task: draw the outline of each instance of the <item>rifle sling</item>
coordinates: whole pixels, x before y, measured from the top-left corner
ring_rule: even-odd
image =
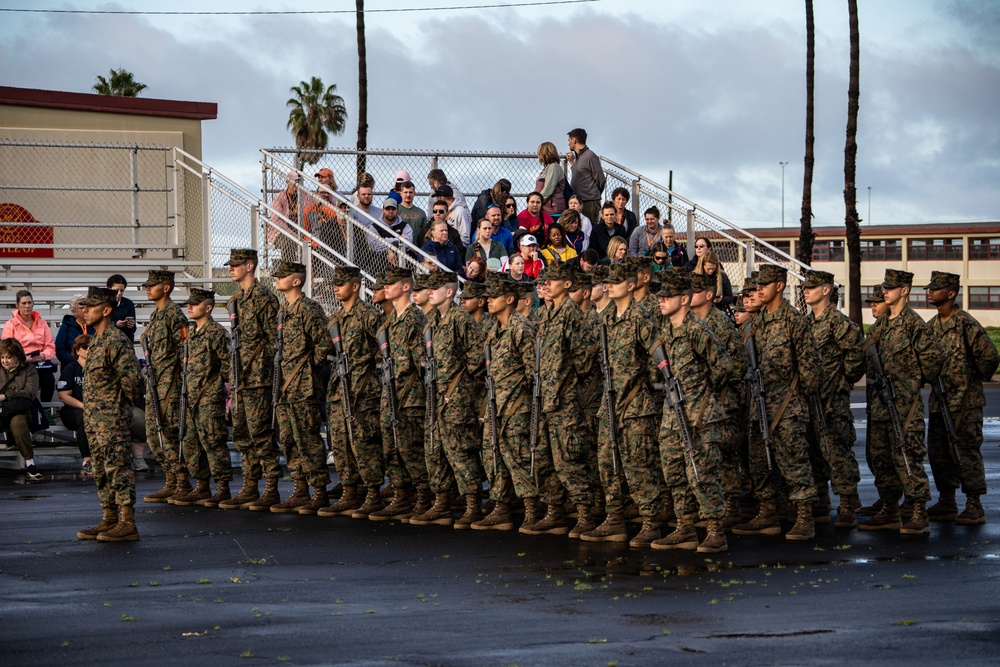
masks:
[[[799,379],[799,375],[797,372],[793,377],[788,390],[778,410],[770,424],[769,435],[773,437],[776,427],[787,408],[796,390]]]
[[[437,421],[441,421],[445,403],[446,403],[457,388],[466,371],[464,368],[458,373],[457,373],[448,386],[444,394],[443,399],[438,405],[436,417]]]
[[[309,356],[305,355],[294,368],[292,373],[286,377],[284,379],[281,390],[281,395],[279,399],[284,395],[293,381],[297,379],[297,377],[309,360]]]
[[[922,396],[918,390],[912,402],[902,427],[903,434],[905,438],[908,427],[912,421],[916,413],[918,405],[922,404]]]
[[[498,431],[498,438],[504,431],[512,417],[517,414],[523,404],[526,391],[523,385],[509,413],[504,420]],[[498,409],[498,416],[500,413]]]
[[[620,423],[624,421],[624,415],[628,408],[635,398],[641,388],[646,382],[640,381],[629,392],[622,404],[621,410],[617,411],[616,417]]]

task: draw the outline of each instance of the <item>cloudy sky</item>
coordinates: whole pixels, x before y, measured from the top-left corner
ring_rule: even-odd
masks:
[[[796,225],[801,198],[804,133],[804,2],[797,0],[602,0],[593,2],[534,7],[371,13],[367,16],[370,148],[530,151],[547,139],[563,149],[568,128],[586,127],[595,151],[663,183],[672,169],[676,192],[745,227],[777,225],[781,217],[781,161],[785,161],[786,224]],[[204,160],[256,190],[258,148],[293,144],[285,128],[289,87],[314,75],[337,85],[350,114],[347,132],[331,140],[331,147],[351,147],[356,138],[357,78],[353,2],[341,0],[260,3],[217,0],[115,3],[47,0],[0,0],[0,8],[99,9],[221,11],[248,10],[347,10],[346,14],[275,16],[144,16],[0,13],[0,81],[5,85],[84,92],[111,67],[124,67],[149,86],[146,97],[218,102],[219,119],[204,123]],[[984,0],[860,0],[861,92],[857,183],[860,215],[867,219],[869,186],[874,224],[1000,220],[1000,3]],[[843,164],[849,56],[847,2],[816,0],[816,169],[813,193],[816,224],[843,225]],[[497,0],[368,0],[367,9],[497,4]]]

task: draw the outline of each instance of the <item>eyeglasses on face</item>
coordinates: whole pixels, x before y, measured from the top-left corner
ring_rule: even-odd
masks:
[[[653,260],[657,263],[662,263],[666,261],[667,261],[668,257],[665,255],[655,255]]]
[[[445,214],[447,211],[444,209],[433,209],[433,213],[436,214]]]

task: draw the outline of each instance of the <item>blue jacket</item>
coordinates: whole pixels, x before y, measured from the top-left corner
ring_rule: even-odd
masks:
[[[115,326],[115,323],[129,317],[136,318],[136,311],[134,303],[129,299],[123,296],[121,300],[112,313],[111,322],[112,326]],[[133,345],[136,331],[136,327],[127,327],[120,329],[126,336]]]
[[[76,338],[84,333],[75,316],[71,314],[66,314],[63,319],[58,330],[55,342],[56,354],[61,367],[65,368],[76,361],[72,353],[72,345]],[[88,326],[86,333],[90,335],[94,335],[95,331],[92,326]]]
[[[443,245],[434,241],[427,241],[421,249],[428,254],[433,256],[444,266],[450,271],[454,272],[463,277],[464,277],[464,265],[459,251],[455,244],[450,241]]]

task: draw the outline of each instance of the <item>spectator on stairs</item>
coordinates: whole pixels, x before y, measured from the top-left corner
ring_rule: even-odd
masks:
[[[86,334],[93,335],[95,329],[87,326],[84,319],[86,308],[79,303],[84,297],[81,293],[72,297],[69,302],[70,314],[65,315],[55,338],[56,355],[60,364],[60,368],[64,370],[75,362],[73,347],[74,341],[80,336]]]
[[[34,311],[34,303],[31,293],[25,289],[16,293],[17,308],[12,313],[12,318],[3,326],[2,339],[14,338],[19,342],[28,363],[32,364],[36,370],[38,384],[36,388],[40,387],[42,401],[51,401],[55,385],[55,344],[49,327],[40,314]]]
[[[57,387],[59,399],[64,405],[58,410],[63,426],[74,431],[82,460],[81,475],[93,475],[93,468],[89,443],[83,421],[83,366],[85,365],[90,343],[92,339],[90,334],[83,334],[76,337],[71,346],[72,362],[63,365]]]
[[[115,327],[124,333],[131,344],[134,344],[134,338],[136,331],[136,311],[134,302],[123,296],[127,286],[127,280],[121,274],[114,274],[107,279],[106,286],[117,293],[117,299],[111,320]]]

